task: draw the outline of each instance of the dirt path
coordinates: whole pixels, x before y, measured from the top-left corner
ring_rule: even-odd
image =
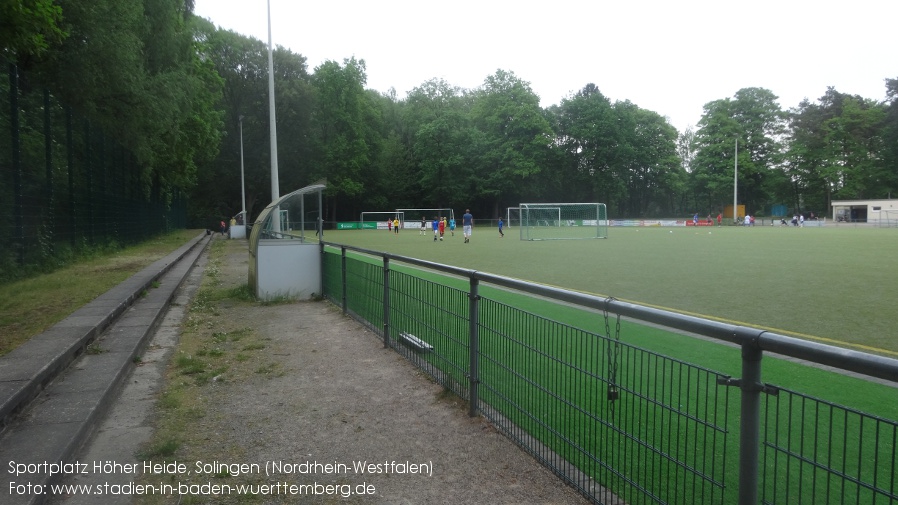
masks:
[[[251,326],[262,340],[268,340],[267,366],[280,372],[268,377],[259,377],[215,391],[219,422],[212,430],[243,450],[242,462],[248,463],[273,461],[354,465],[362,460],[389,468],[392,462],[421,464],[425,473],[360,474],[350,467],[350,472],[279,476],[292,483],[350,484],[354,492],[360,483],[376,491],[373,496],[357,497],[350,501],[398,503],[585,503],[584,499],[480,418],[468,418],[465,405],[429,379],[394,352],[383,348],[382,340],[327,302],[301,302],[274,306],[242,305],[225,310],[225,316]],[[224,287],[246,283],[247,257],[240,241],[230,241],[220,277]],[[335,501],[333,495],[319,497],[322,502]]]
[[[146,447],[136,457],[133,447],[118,454],[109,444],[91,452],[89,458],[142,463],[147,459],[184,462],[190,470],[198,463],[219,465],[205,474],[139,475],[135,481],[148,484],[226,485],[247,484],[271,486],[260,495],[252,497],[225,494],[182,496],[175,494],[104,503],[397,503],[579,504],[588,502],[482,419],[468,417],[465,405],[392,351],[383,348],[382,340],[329,303],[306,301],[264,306],[226,296],[205,301],[205,312],[187,311],[180,343],[173,353],[163,394],[154,393],[168,404],[181,397],[181,412],[160,405],[142,426],[156,424],[155,443],[172,436],[180,442],[174,454],[148,456]],[[190,283],[209,282],[210,272],[217,282],[216,293],[225,293],[247,283],[247,254],[244,240],[220,241],[217,260],[201,261],[206,275],[190,275]],[[208,379],[203,381],[177,367],[202,354]],[[191,415],[174,434],[165,432],[166,426],[179,426],[172,417]],[[101,428],[97,439],[117,432],[114,425]],[[288,495],[303,485],[313,485],[301,495]],[[147,397],[145,384],[136,394]],[[366,462],[365,473],[357,466]],[[236,470],[251,470],[238,476]],[[231,476],[221,475],[229,468]]]

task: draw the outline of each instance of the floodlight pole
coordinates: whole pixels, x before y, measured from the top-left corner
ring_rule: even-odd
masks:
[[[272,203],[280,199],[279,192],[278,167],[275,105],[274,84],[273,53],[272,44],[271,17],[270,0],[268,0],[268,54],[269,86],[270,132],[271,166],[271,187]],[[280,234],[281,230],[280,216],[279,209],[275,209],[272,215],[272,231],[277,234]]]
[[[244,153],[243,142],[242,121],[245,116],[240,115],[238,119],[239,123],[240,151],[241,186],[241,208],[242,206],[241,217],[242,223],[240,224],[246,225],[245,192],[244,165]]]
[[[734,181],[733,220],[735,224],[737,221],[737,192],[738,180],[737,176],[738,170],[738,137],[736,140],[734,162],[735,162],[734,171]]]

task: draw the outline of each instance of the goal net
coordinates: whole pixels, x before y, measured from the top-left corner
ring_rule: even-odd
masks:
[[[607,238],[608,222],[607,210],[605,204],[599,203],[523,203],[517,208],[510,208],[508,212],[508,222],[516,224],[520,227],[520,234],[521,240],[553,240],[576,239]]]
[[[509,228],[521,226],[521,216],[520,207],[508,207],[506,210],[506,215],[505,226]]]
[[[388,229],[387,222],[398,218],[400,222],[400,227],[405,227],[406,220],[404,214],[400,211],[368,211],[360,213],[359,226],[363,229]]]
[[[416,222],[419,227],[423,218],[428,225],[436,217],[449,219],[455,219],[453,209],[449,208],[416,208],[412,209],[397,209],[397,212],[403,212],[409,222],[409,227],[414,227]],[[462,223],[458,223],[459,227]]]

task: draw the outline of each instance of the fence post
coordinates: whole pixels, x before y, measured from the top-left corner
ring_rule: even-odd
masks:
[[[389,272],[389,257],[385,254],[383,257],[383,342],[384,348],[389,348],[390,317],[390,295]]]
[[[341,246],[341,304],[344,315],[347,313],[347,285],[346,262],[346,246]]]
[[[49,252],[51,255],[55,249],[56,235],[55,220],[53,219],[54,211],[54,195],[52,149],[53,142],[51,124],[51,113],[50,94],[49,89],[44,88],[43,92],[44,110],[44,137],[45,159],[45,197],[46,213],[43,217],[48,240]]]
[[[479,407],[479,399],[478,395],[479,379],[479,336],[478,332],[479,322],[479,281],[475,276],[476,272],[472,272],[470,280],[469,301],[469,378],[469,417],[476,417]]]
[[[756,505],[758,501],[758,480],[760,428],[760,398],[762,390],[761,375],[761,365],[762,351],[757,345],[756,340],[742,344],[741,410],[740,423],[739,505]]]
[[[325,244],[322,239],[319,243],[320,258],[319,263],[320,276],[319,277],[319,290],[318,294],[322,300],[326,300],[325,291]],[[243,218],[245,224],[246,219],[245,214]]]
[[[66,142],[67,160],[68,192],[69,206],[68,215],[69,221],[68,232],[71,248],[74,250],[76,246],[76,212],[74,182],[74,166],[73,113],[71,107],[66,106],[65,110],[66,116]]]
[[[11,155],[13,178],[14,205],[13,210],[14,232],[13,246],[15,250],[17,262],[20,266],[25,264],[24,204],[23,199],[23,192],[22,169],[20,153],[21,146],[20,139],[20,119],[18,99],[18,69],[15,64],[9,63],[9,87],[10,123],[12,150]]]

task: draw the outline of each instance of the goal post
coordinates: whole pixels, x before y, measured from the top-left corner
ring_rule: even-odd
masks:
[[[518,208],[510,208],[508,214],[509,222],[513,222],[511,209],[517,209],[521,240],[552,240],[608,238],[608,218],[606,204],[598,203],[521,203]]]
[[[454,214],[454,210],[450,208],[408,208],[406,209],[397,209],[396,212],[402,212],[406,216],[410,223],[420,222],[422,218],[429,224],[435,217],[444,218],[444,217],[448,220],[455,219]]]
[[[508,228],[517,227],[521,226],[521,207],[508,207],[506,210],[506,215],[505,226]]]
[[[366,211],[360,213],[359,226],[363,229],[387,229],[386,223],[389,219],[391,221],[398,218],[402,226],[404,227],[406,222],[404,213],[400,211]]]

